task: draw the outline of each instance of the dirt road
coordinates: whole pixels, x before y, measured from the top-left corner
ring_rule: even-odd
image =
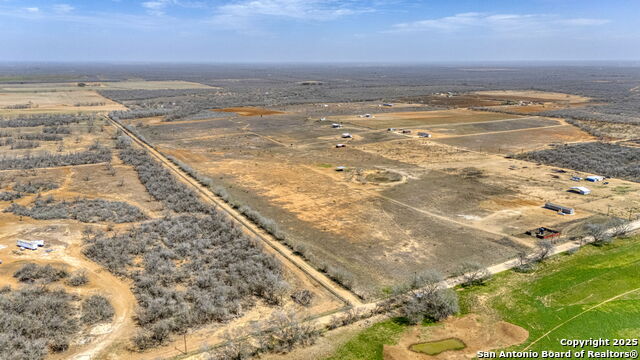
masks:
[[[269,251],[276,254],[283,265],[294,271],[301,271],[307,276],[314,280],[347,305],[354,306],[358,306],[363,304],[359,297],[336,283],[325,274],[319,271],[309,264],[301,257],[297,255],[288,247],[260,228],[222,200],[209,189],[187,174],[158,151],[148,144],[140,139],[133,133],[116,121],[109,119],[115,127],[128,135],[131,139],[159,161],[176,175],[181,180],[195,189],[201,196],[205,200],[213,204],[226,213],[233,219],[237,221],[248,233],[263,241]]]
[[[346,304],[351,306],[343,308],[342,312],[352,308],[361,313],[375,309],[383,300],[368,303],[364,303],[354,294],[335,283],[324,274],[315,269],[302,258],[294,254],[293,251],[251,222],[238,212],[170,161],[163,155],[120,124],[110,119],[114,126],[128,135],[131,139],[148,152],[176,175],[180,179],[195,189],[205,199],[218,207],[243,226],[246,231],[263,241],[267,250],[275,254],[287,268],[303,272],[306,276],[314,280]],[[518,259],[511,259],[489,267],[488,271],[493,275],[513,268],[518,265]],[[588,239],[578,242],[569,242],[556,246],[550,255],[558,254],[590,243],[593,239]],[[463,276],[445,279],[439,286],[450,288],[462,284]],[[332,314],[319,317],[312,320],[316,326],[327,326],[336,314]],[[630,231],[640,230],[640,220],[631,224]],[[203,351],[197,350],[186,357],[196,359]],[[420,209],[412,208],[417,211],[424,212]],[[460,223],[460,225],[469,226],[469,224]],[[398,205],[407,206],[407,204],[399,203]],[[438,215],[430,213],[427,214],[433,216]],[[447,222],[452,220],[446,218]]]

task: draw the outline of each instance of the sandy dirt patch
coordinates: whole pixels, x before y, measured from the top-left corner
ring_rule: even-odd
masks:
[[[284,112],[273,110],[263,108],[251,107],[230,107],[232,108],[217,109],[213,109],[210,111],[219,112],[228,112],[235,113],[242,116],[258,116],[269,115],[284,114]]]
[[[532,99],[536,100],[559,101],[573,103],[584,103],[590,101],[590,98],[576,95],[554,92],[548,92],[529,90],[494,90],[490,91],[482,91],[474,92],[474,94],[482,95],[504,99],[516,98],[520,100],[528,100]]]
[[[517,118],[517,115],[476,111],[464,109],[455,109],[451,110],[421,111],[415,111],[383,113],[372,114],[372,118],[362,118],[357,115],[353,116],[340,116],[330,117],[330,120],[348,122],[360,126],[376,129],[381,129],[393,127],[407,127],[442,124],[467,123]]]

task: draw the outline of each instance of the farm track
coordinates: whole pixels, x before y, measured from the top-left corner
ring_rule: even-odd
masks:
[[[228,205],[209,190],[179,168],[151,146],[139,138],[119,123],[109,119],[116,128],[124,132],[135,142],[148,152],[185,182],[196,189],[203,198],[218,206],[244,227],[246,231],[254,235],[264,242],[266,249],[274,253],[280,258],[286,260],[283,264],[287,266],[296,268],[318,283],[347,305],[340,310],[331,314],[322,315],[308,320],[313,321],[316,326],[326,326],[331,323],[335,315],[354,309],[358,314],[373,310],[385,301],[385,299],[365,303],[354,294],[336,284],[324,274],[314,268],[283,244],[279,242],[269,234],[265,232]],[[488,231],[446,217],[413,207],[393,199],[375,193],[373,194],[408,208],[445,221],[451,222],[480,231]],[[592,239],[583,239],[583,241],[566,242],[556,246],[550,255],[556,255],[574,249],[579,248],[590,243]],[[512,269],[518,265],[518,259],[511,259],[490,266],[486,269],[492,274],[497,274]],[[440,283],[441,287],[452,288],[459,285],[463,282],[463,276],[445,279]],[[198,359],[200,355],[207,350],[197,350],[179,357],[183,358]],[[631,223],[630,231],[637,231],[640,227],[640,220]],[[222,345],[225,341],[212,339],[211,346]],[[370,130],[366,133],[373,133],[387,130]],[[522,243],[521,239],[514,238],[517,242]],[[477,151],[464,150],[475,153],[482,153]],[[497,233],[493,234],[503,236],[507,235]],[[526,243],[530,249],[531,244]],[[300,144],[305,146],[310,144]],[[329,141],[317,142],[324,143]]]
[[[360,298],[356,295],[337,284],[326,275],[316,269],[299,256],[295,255],[293,251],[253,223],[210,191],[209,189],[202,185],[196,180],[187,174],[158,151],[142,140],[119,123],[109,118],[109,121],[118,129],[125,133],[135,142],[164,165],[168,169],[175,174],[184,182],[193,187],[203,198],[222,210],[241,225],[247,232],[261,240],[265,244],[267,249],[274,253],[283,260],[283,264],[293,266],[315,281],[348,306],[358,306],[363,304]]]
[[[528,248],[533,248],[534,246],[531,242],[506,234],[488,230],[480,226],[466,223],[452,219],[446,216],[434,213],[434,212],[418,208],[392,198],[383,195],[375,191],[363,189],[358,189],[358,191],[363,192],[373,197],[383,199],[397,205],[414,211],[430,217],[435,218],[444,222],[452,223],[456,225],[474,230],[480,232],[491,234],[496,236],[505,237]],[[306,167],[311,171],[317,172],[321,177],[323,174],[316,169],[311,167]]]

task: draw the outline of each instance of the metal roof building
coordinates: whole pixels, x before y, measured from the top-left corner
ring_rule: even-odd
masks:
[[[581,186],[574,186],[576,187],[571,187],[570,190],[572,192],[578,193],[582,195],[587,195],[591,193],[591,190],[585,187]]]

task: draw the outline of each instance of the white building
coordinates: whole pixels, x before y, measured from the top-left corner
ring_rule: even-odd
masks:
[[[570,191],[583,195],[587,195],[591,193],[591,190],[585,187],[581,186],[575,186],[577,187],[572,187],[571,186]]]
[[[604,177],[595,175],[590,175],[592,176],[587,176],[585,179],[588,181],[592,182],[596,182],[603,181],[604,179]]]
[[[44,244],[43,240],[42,243],[42,245],[38,245],[40,244],[36,241],[17,240],[17,241],[16,245],[22,249],[37,250],[39,246],[43,246]]]

